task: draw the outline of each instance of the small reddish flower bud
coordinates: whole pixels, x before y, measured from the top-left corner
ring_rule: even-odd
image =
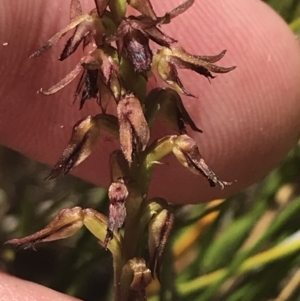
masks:
[[[108,226],[107,231],[108,231],[106,241],[110,240],[113,232],[119,230],[122,226],[124,222],[126,215],[126,210],[125,203],[126,199],[128,196],[128,190],[122,179],[119,180],[114,182],[110,185],[110,186],[108,190],[108,196],[110,201],[109,212]]]

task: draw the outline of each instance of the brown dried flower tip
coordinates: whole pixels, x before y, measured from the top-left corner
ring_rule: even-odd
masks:
[[[131,1],[135,5],[134,7],[143,12],[147,11],[147,13],[138,17],[130,16],[124,19],[119,26],[116,34],[108,38],[106,42],[118,41],[119,54],[124,50],[125,54],[132,63],[134,67],[135,71],[143,73],[149,71],[151,67],[152,57],[152,52],[149,46],[149,38],[161,46],[169,47],[172,43],[176,42],[176,40],[164,34],[157,26],[162,24],[169,23],[171,19],[182,13],[192,5],[194,1],[189,0],[184,3],[170,12],[165,14],[165,16],[157,18],[150,4],[146,0],[146,4],[143,8],[143,1]]]
[[[75,28],[75,32],[67,42],[65,46],[59,59],[64,60],[73,53],[74,53],[82,41],[86,38],[89,40],[93,40],[98,46],[103,44],[103,37],[105,33],[105,29],[99,16],[96,10],[92,10],[90,14],[79,15],[72,20],[70,24],[63,29],[57,33],[50,39],[39,49],[30,56],[30,58],[36,57],[42,55],[46,51],[50,49],[69,31]],[[79,14],[79,10],[73,9],[76,11],[72,11],[72,5],[76,5],[71,3],[71,17],[75,14]]]
[[[121,149],[127,161],[131,164],[133,153],[137,154],[140,151],[144,151],[148,143],[150,137],[150,133],[148,125],[146,120],[144,116],[143,110],[139,100],[132,95],[128,95],[119,101],[117,108],[117,112],[119,124],[119,134]]]
[[[170,47],[172,48],[163,47],[155,53],[153,59],[153,63],[152,68],[157,70],[161,78],[175,90],[188,96],[194,96],[185,89],[181,81],[178,76],[178,69],[189,69],[194,71],[208,78],[214,78],[213,73],[226,73],[235,69],[237,66],[227,67],[221,67],[214,64],[216,62],[220,60],[225,54],[226,50],[214,56],[206,56],[192,55],[186,52],[183,48],[177,47]]]
[[[205,176],[209,182],[212,187],[218,184],[222,189],[226,186],[232,184],[232,182],[227,182],[220,179],[208,166],[205,162],[200,153],[195,141],[190,137],[186,135],[182,135],[174,138],[174,146],[172,151],[180,163],[191,171],[197,175],[201,174]]]
[[[126,216],[126,212],[125,201],[128,196],[128,190],[125,184],[124,183],[123,179],[119,179],[119,180],[112,183],[111,184],[108,190],[108,195],[110,202],[109,211],[109,215],[107,233],[106,242],[107,242],[112,238],[113,234],[113,232],[119,230],[122,226],[124,222]]]

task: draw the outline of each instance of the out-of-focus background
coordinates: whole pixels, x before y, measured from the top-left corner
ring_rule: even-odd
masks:
[[[215,200],[208,204],[178,207],[176,211],[176,223],[165,255],[161,287],[155,280],[148,290],[149,300],[197,301],[214,300],[239,301],[267,300],[282,301],[300,301],[300,142],[290,152],[282,164],[263,181],[226,200]],[[95,187],[71,176],[60,177],[51,181],[43,181],[50,168],[35,162],[11,150],[1,147],[0,152],[0,269],[22,278],[37,282],[88,301],[111,300],[112,259],[109,252],[100,247],[96,239],[84,228],[72,238],[61,241],[36,245],[37,250],[11,247],[3,243],[9,239],[28,235],[43,228],[61,208],[69,208],[79,205],[84,208],[90,207],[104,213],[108,211],[108,203],[105,189]],[[267,2],[280,13],[296,34],[300,34],[300,0],[273,0]]]

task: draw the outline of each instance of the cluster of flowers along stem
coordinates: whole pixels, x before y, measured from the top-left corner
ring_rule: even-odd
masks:
[[[145,300],[145,289],[154,277],[159,277],[163,252],[173,223],[172,209],[163,198],[147,199],[147,192],[154,166],[167,154],[173,153],[180,163],[194,173],[205,176],[212,187],[218,185],[222,188],[232,183],[223,181],[210,169],[201,156],[195,141],[187,133],[187,127],[194,131],[202,132],[193,121],[184,107],[180,94],[193,96],[183,85],[178,75],[178,69],[189,69],[210,79],[214,78],[213,73],[227,73],[236,67],[225,68],[215,65],[225,54],[225,50],[216,55],[210,56],[195,55],[188,53],[178,45],[175,39],[164,34],[161,29],[162,25],[169,23],[192,6],[195,0],[188,0],[163,16],[157,16],[149,0],[95,0],[96,8],[87,14],[83,14],[80,0],[71,0],[70,11],[70,23],[50,39],[38,50],[32,54],[31,58],[40,56],[51,48],[68,32],[73,30],[73,34],[68,40],[58,60],[66,60],[82,44],[85,54],[73,70],[51,88],[39,90],[42,94],[49,95],[56,93],[79,76],[79,80],[75,93],[75,99],[79,99],[80,110],[90,98],[96,100],[99,105],[99,112],[93,116],[88,116],[75,124],[71,138],[63,153],[47,178],[54,178],[61,174],[65,174],[82,162],[91,154],[103,129],[118,138],[120,143],[120,149],[112,153],[109,162],[112,180],[107,192],[110,202],[108,217],[92,209],[83,209],[79,207],[62,210],[52,222],[41,231],[21,239],[11,239],[10,244],[31,246],[37,243],[61,239],[71,236],[83,226],[87,227],[100,241],[103,246],[111,251],[114,264],[114,297],[116,301]],[[151,129],[158,115],[169,121],[178,134],[165,136],[149,144]],[[158,75],[169,87],[165,88],[155,88],[146,95],[146,86],[149,76]],[[148,245],[149,255],[147,260],[139,257],[142,247],[140,243],[142,235],[148,235]],[[115,102],[116,115],[107,113],[110,102]],[[126,14],[129,5],[141,14],[135,16]],[[160,47],[154,50],[148,45],[151,39]],[[118,231],[124,226],[124,231]]]

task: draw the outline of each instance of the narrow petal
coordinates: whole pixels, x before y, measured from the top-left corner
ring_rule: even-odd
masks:
[[[195,65],[182,59],[178,57],[172,56],[168,56],[167,59],[174,67],[174,68],[183,69],[189,69],[194,71],[201,75],[203,75],[208,78],[214,78],[214,77],[207,68],[201,65]]]
[[[80,62],[75,68],[73,71],[72,71],[67,75],[59,82],[57,84],[46,90],[42,89],[40,89],[40,92],[45,95],[51,95],[56,93],[62,89],[70,83],[80,74],[83,69],[83,68]]]
[[[99,17],[102,17],[104,13],[109,2],[109,0],[95,0],[95,2],[97,10]]]
[[[178,16],[186,11],[193,5],[195,1],[193,0],[187,0],[187,1],[183,3],[168,13],[168,14],[170,18],[171,19],[172,19]]]
[[[90,28],[86,26],[85,22],[82,22],[82,23],[78,25],[74,33],[70,39],[67,42],[60,56],[59,60],[62,61],[64,60],[76,51],[78,47],[85,37],[89,34]]]
[[[209,63],[214,63],[222,59],[226,53],[227,51],[228,50],[224,50],[219,53],[220,54],[210,56],[208,55],[193,55],[194,58],[205,61]],[[172,50],[174,54],[176,54],[176,50],[175,52],[173,48]]]
[[[168,47],[171,45],[169,44],[175,43],[178,41],[170,37],[165,34],[160,30],[156,27],[152,27],[145,30],[147,37],[154,41],[156,43],[162,46]]]
[[[209,78],[214,78],[210,72],[217,73],[226,73],[234,70],[237,66],[227,67],[222,67],[212,64],[220,59],[224,56],[226,52],[225,50],[215,56],[204,56],[192,55],[186,52],[183,48],[176,47],[169,50],[162,50],[168,58],[168,60],[172,63],[178,68],[190,69],[196,72]]]
[[[45,52],[52,48],[67,32],[72,29],[79,25],[80,23],[91,18],[91,16],[87,14],[76,17],[69,25],[68,25],[63,29],[57,33],[49,40],[39,49],[30,56],[30,58],[37,57],[41,55]]]
[[[237,66],[227,67],[223,67],[219,66],[209,63],[206,66],[206,68],[212,72],[217,73],[227,73],[237,68],[235,67]]]
[[[183,13],[188,9],[194,4],[194,0],[187,0],[187,1],[183,3],[171,11],[166,13],[164,16],[157,18],[158,23],[157,24],[157,25],[162,24],[166,24],[170,23],[172,19],[178,16]]]

